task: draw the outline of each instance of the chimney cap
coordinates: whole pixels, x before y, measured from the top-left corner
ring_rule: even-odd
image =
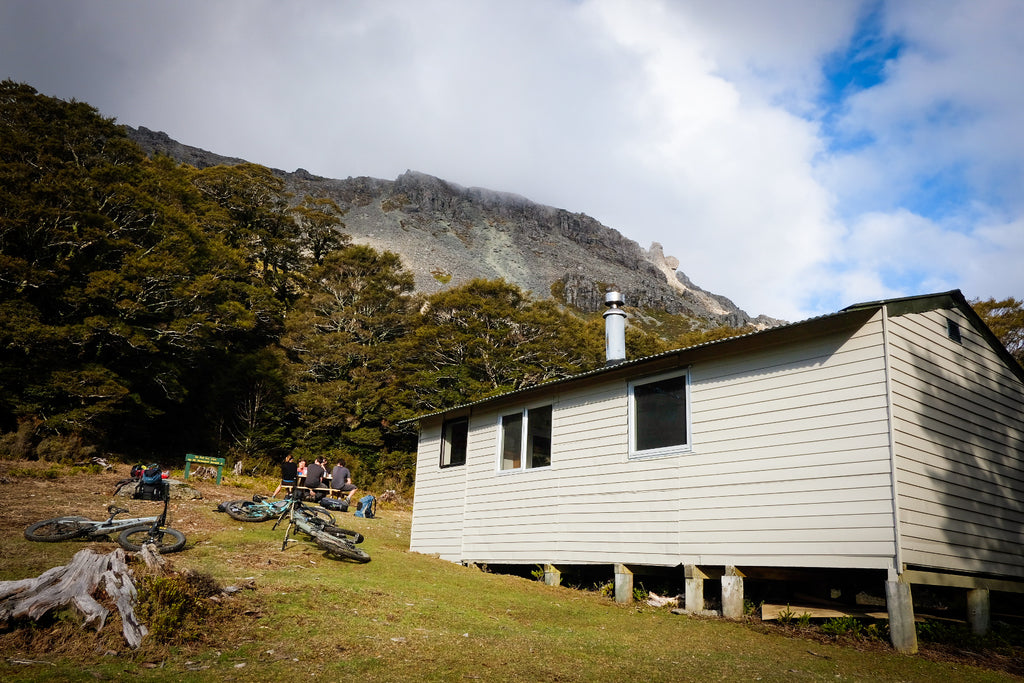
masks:
[[[612,307],[620,306],[624,304],[623,294],[615,289],[610,288],[605,295],[605,306]]]

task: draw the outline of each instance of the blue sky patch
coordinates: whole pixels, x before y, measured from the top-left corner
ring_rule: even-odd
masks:
[[[837,123],[843,112],[845,101],[852,95],[879,85],[885,81],[887,64],[898,57],[903,47],[903,42],[898,36],[885,34],[883,22],[883,7],[881,1],[870,5],[861,17],[847,47],[827,55],[823,63],[824,87],[818,101],[823,111],[822,122],[823,131],[828,138],[830,151],[847,151],[864,148],[874,142],[874,137],[866,131],[841,131]]]

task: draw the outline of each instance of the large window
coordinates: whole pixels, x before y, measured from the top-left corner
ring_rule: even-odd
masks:
[[[444,422],[442,433],[442,441],[440,467],[446,467],[460,465],[464,465],[466,461],[468,434],[468,418],[460,418]]]
[[[499,426],[499,446],[500,468],[504,470],[526,469],[551,466],[552,406],[543,406],[506,414],[501,416]]]
[[[689,450],[688,372],[636,380],[629,384],[630,442],[630,456],[639,457],[668,454]]]

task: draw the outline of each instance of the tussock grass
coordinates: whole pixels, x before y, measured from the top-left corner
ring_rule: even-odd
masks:
[[[72,615],[59,616],[54,624],[19,624],[0,631],[0,675],[5,681],[96,680],[252,681],[284,677],[394,681],[617,681],[741,680],[1004,681],[1014,677],[974,667],[897,654],[877,645],[871,651],[753,630],[743,623],[688,617],[641,605],[618,605],[597,593],[550,586],[525,578],[484,572],[408,551],[411,511],[384,507],[373,521],[340,514],[340,525],[363,532],[373,562],[363,565],[326,558],[315,546],[299,543],[281,551],[282,529],[272,530],[273,523],[239,523],[214,510],[218,502],[273,490],[276,482],[269,480],[244,488],[200,483],[205,499],[172,504],[172,524],[190,539],[185,552],[167,556],[176,569],[198,572],[225,586],[254,582],[255,589],[238,592],[201,624],[201,635],[167,644],[149,638],[137,652],[125,649],[115,615],[100,634],[79,629]],[[28,522],[72,510],[97,515],[109,501],[102,479],[118,475],[84,475],[75,482],[81,493],[42,495],[33,479],[21,477],[3,479],[0,488],[0,579],[25,578],[68,560],[82,545],[29,543],[20,534]]]

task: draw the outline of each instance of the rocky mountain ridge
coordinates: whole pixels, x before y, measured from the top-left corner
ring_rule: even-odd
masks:
[[[619,288],[631,308],[687,315],[700,329],[722,325],[767,327],[781,322],[766,316],[751,317],[727,298],[701,289],[679,270],[679,259],[664,255],[662,245],[655,243],[648,249],[585,214],[537,204],[521,196],[479,188],[466,188],[426,174],[408,170],[392,181],[363,177],[336,179],[315,176],[302,169],[291,172],[274,169],[297,199],[307,195],[332,198],[344,211],[344,230],[353,241],[400,254],[404,263],[414,274],[418,291],[428,294],[478,278],[503,278],[540,297],[550,296],[586,312],[602,311],[604,294],[608,287]],[[222,164],[232,165],[246,162],[179,143],[162,132],[126,127],[130,136],[149,154],[158,152],[199,168]]]

